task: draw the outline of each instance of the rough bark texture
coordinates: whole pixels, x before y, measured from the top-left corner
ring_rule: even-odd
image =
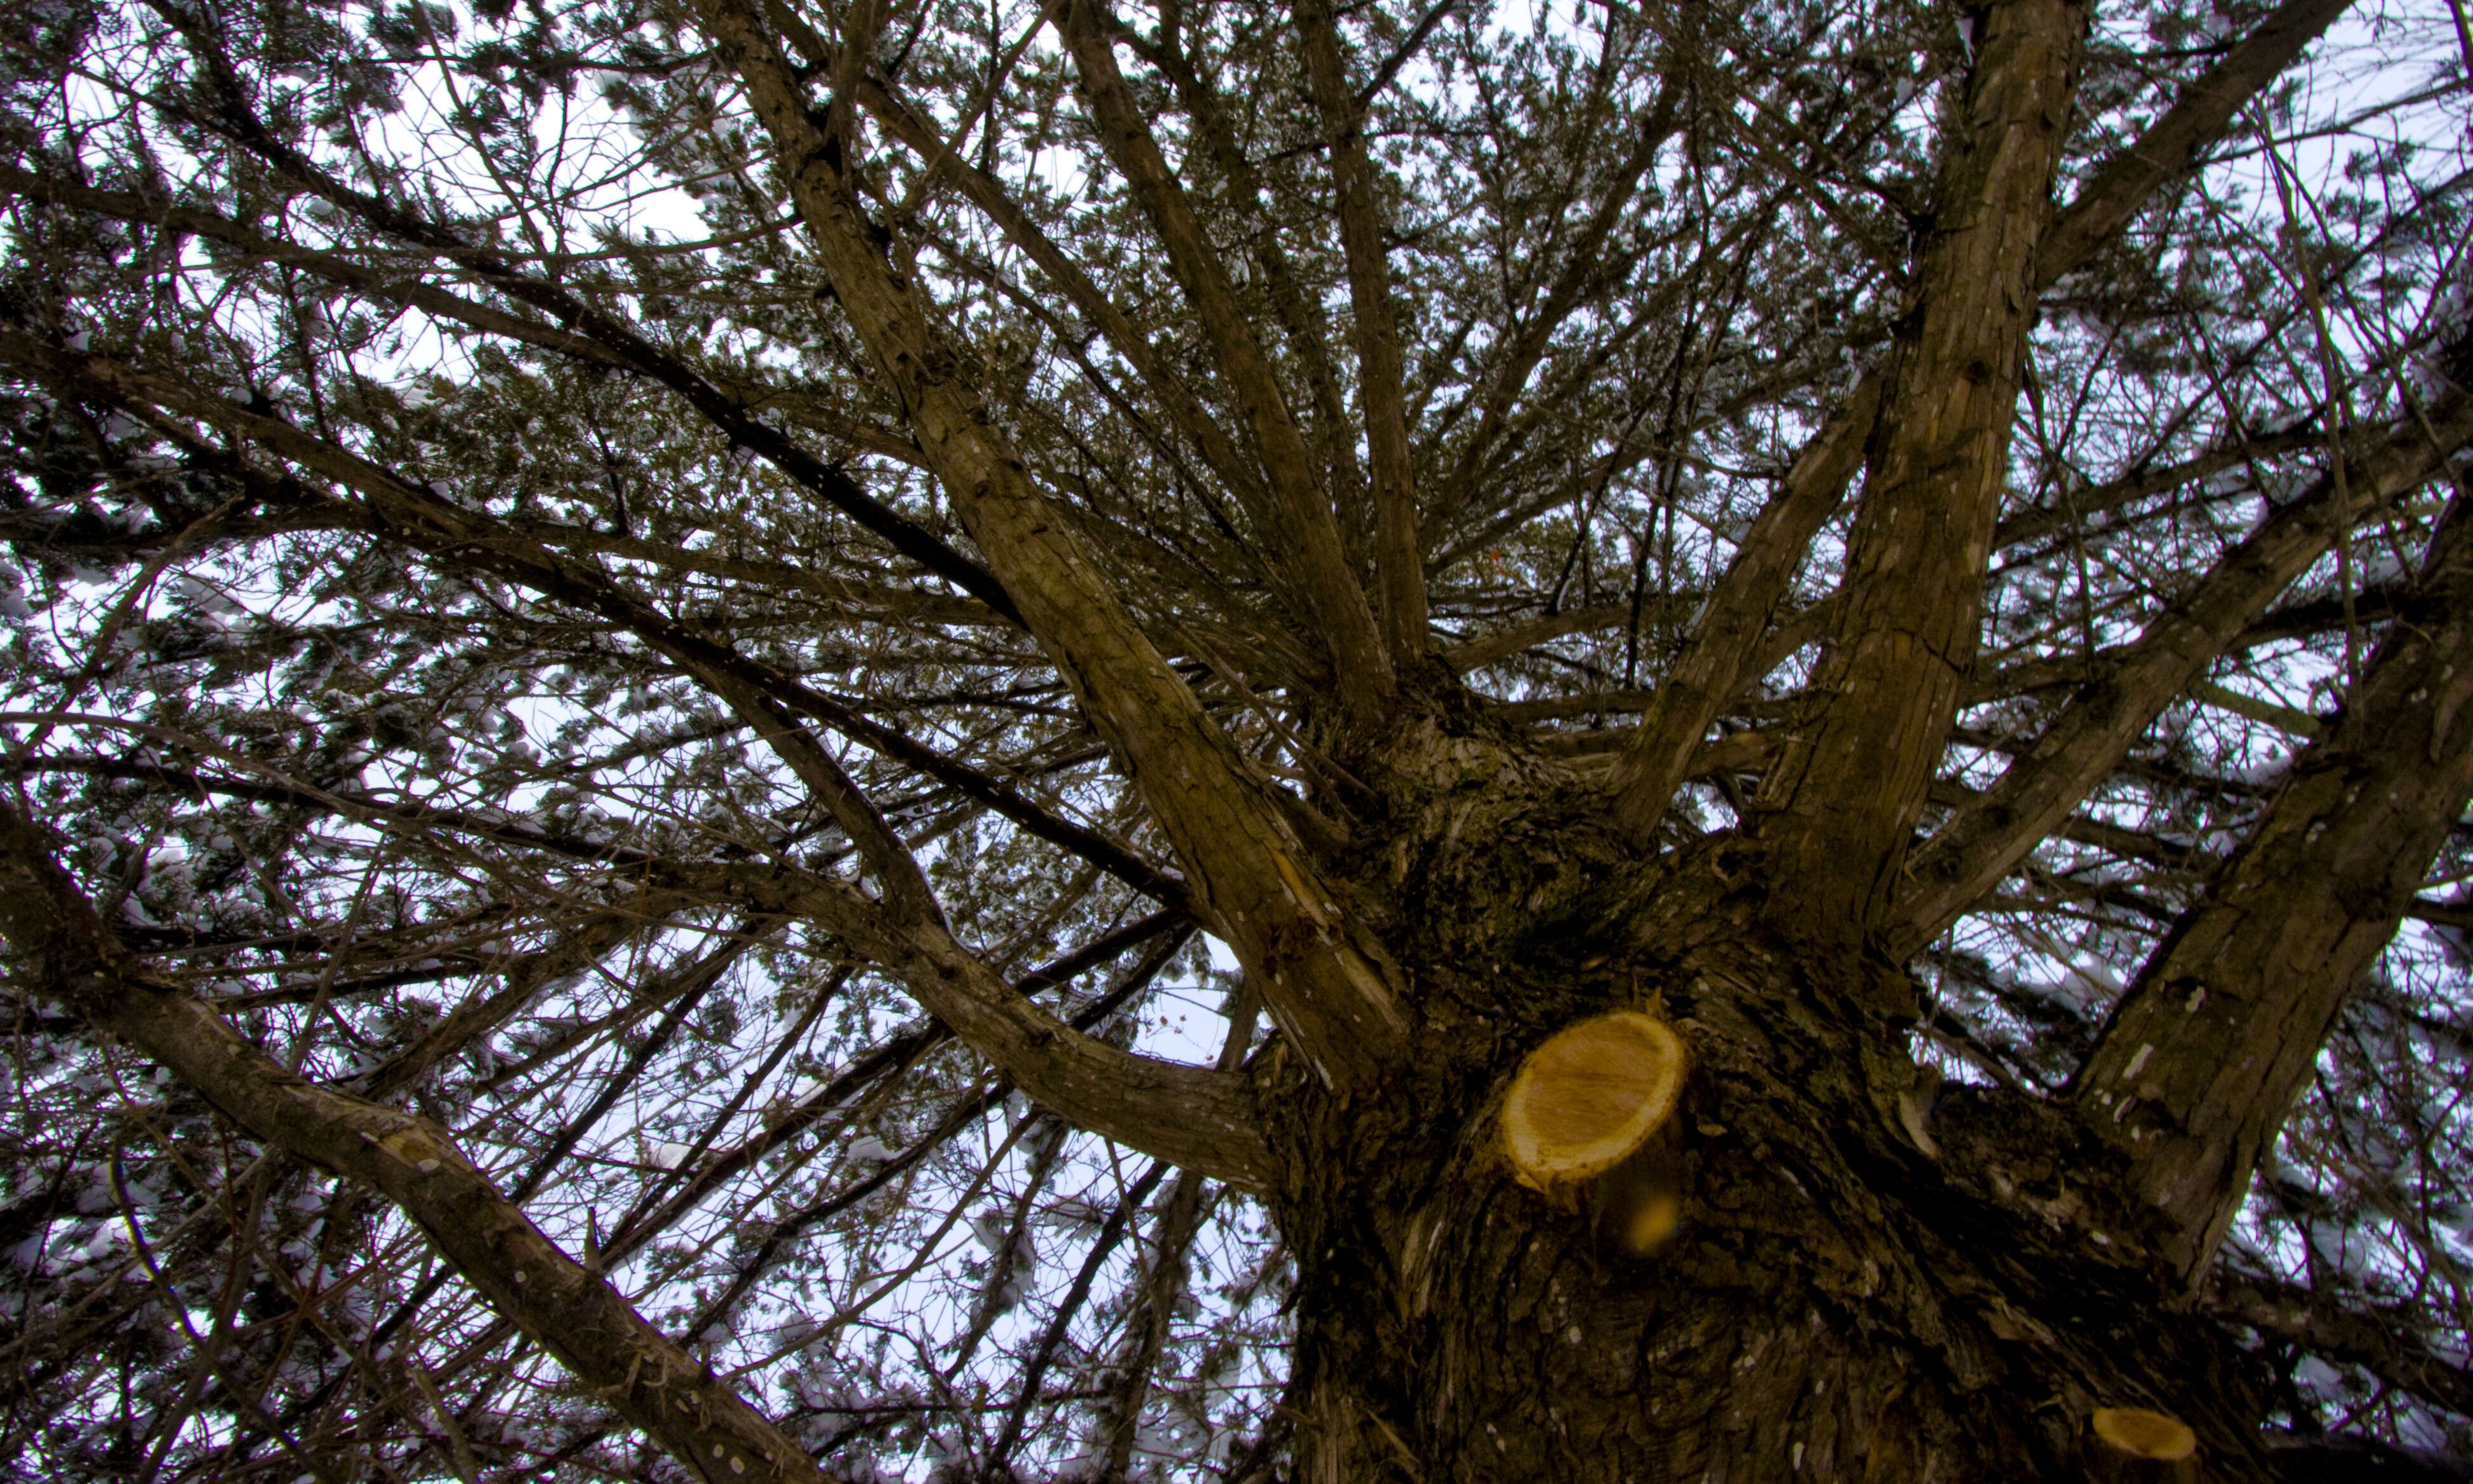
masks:
[[[1817,713],[1799,729],[1765,784],[1760,804],[1783,887],[1797,896],[1798,932],[1832,949],[1859,948],[1887,904],[1979,643],[1982,575],[2004,490],[2027,337],[2035,308],[2037,247],[2053,213],[2051,182],[2071,111],[2077,55],[2088,12],[2059,0],[2012,0],[1981,12],[1980,56],[1957,106],[1933,229],[1915,275],[1916,306],[1892,350],[1847,562],[1846,602],[1814,682]]]
[[[2313,1069],[2335,1018],[2419,888],[2431,856],[2473,796],[2473,513],[2461,491],[2417,586],[2433,615],[2425,624],[2399,624],[2382,645],[2335,727],[2298,756],[2269,812],[2214,885],[2206,905],[2184,920],[2124,997],[2074,1087],[2094,1126],[2129,1153],[2138,1190],[2169,1222],[2164,1257],[2196,1278],[2232,1220],[2260,1159]]]
[[[1763,859],[1741,844],[1690,850],[1655,869],[1635,865],[1567,778],[1472,724],[1437,719],[1401,738],[1394,768],[1439,780],[1357,878],[1364,898],[1414,903],[1412,966],[1430,1015],[1426,1056],[1379,1099],[1329,1094],[1293,1057],[1273,1052],[1258,1069],[1273,1139],[1290,1162],[1273,1200],[1300,1264],[1298,1411],[1304,1479],[1996,1479],[2077,1477],[2087,1419],[2098,1405],[2147,1406],[2189,1421],[2221,1479],[2263,1476],[2254,1435],[2264,1404],[2226,1333],[2179,1315],[2143,1264],[2153,1218],[2133,1203],[2106,1204],[2114,1156],[2048,1105],[1990,1089],[1934,1094],[1906,1056],[1901,1024],[1845,1007],[1888,999],[1865,960],[1821,961],[1769,929]],[[1688,1036],[1696,1065],[1678,1125],[1685,1215],[1676,1238],[1645,1259],[1626,1255],[1588,1198],[1559,1202],[1520,1185],[1502,1156],[1494,1115],[1525,1050],[1575,1019],[1625,1006],[1655,1009]]]
[[[517,311],[302,256],[323,279],[663,387],[736,445],[951,585],[930,620],[1019,626],[1129,782],[1124,839],[1044,804],[742,650],[719,626],[682,621],[597,562],[667,560],[631,532],[549,538],[314,430],[269,400],[244,402],[184,375],[0,323],[0,361],[142,422],[248,499],[510,586],[641,645],[769,748],[848,850],[804,866],[635,855],[636,908],[726,902],[767,929],[795,921],[905,986],[936,1022],[880,1051],[885,1065],[953,1037],[1058,1118],[1154,1156],[1049,1319],[990,1472],[1024,1441],[1042,1379],[1145,1195],[1179,1166],[1102,1452],[1120,1472],[1138,1432],[1211,1178],[1260,1192],[1299,1278],[1289,1412],[1302,1481],[2200,1478],[2290,1473],[2264,1442],[2270,1401],[2237,1325],[2299,1325],[2269,1294],[2211,1307],[2192,1290],[2354,986],[2473,798],[2473,521],[2451,510],[2397,621],[2332,722],[2246,697],[2205,677],[2369,511],[2421,488],[2473,441],[2473,399],[2461,385],[2418,404],[2155,604],[2140,636],[2086,658],[2036,737],[1988,784],[1955,773],[1951,746],[1961,706],[2042,673],[1973,674],[2039,297],[2107,246],[2344,7],[2288,0],[2062,210],[2055,200],[2090,10],[2075,0],[2000,0],[1969,12],[1894,334],[1785,472],[1683,634],[1693,594],[1669,589],[1679,642],[1659,684],[1590,699],[1643,715],[1636,731],[1539,737],[1453,672],[1591,628],[1639,627],[1645,598],[1545,615],[1443,647],[1429,613],[1429,543],[1493,465],[1688,101],[1666,78],[1535,311],[1467,391],[1475,430],[1444,490],[1421,490],[1416,390],[1352,16],[1316,0],[1295,7],[1297,61],[1312,100],[1356,363],[1347,369],[1271,241],[1257,264],[1285,342],[1239,285],[1231,242],[1146,114],[1119,53],[1145,56],[1236,198],[1268,190],[1164,20],[1140,36],[1095,0],[1046,8],[1126,215],[1199,327],[1192,362],[1174,370],[994,176],[956,157],[875,53],[885,12],[851,6],[834,41],[763,0],[694,0],[709,62],[742,88],[833,305],[906,431],[875,446],[927,472],[975,553],[882,505],[756,417],[728,388],[543,281],[252,133],[244,89],[209,68],[200,127],[385,238],[456,266]],[[813,1458],[646,1321],[596,1268],[553,1247],[435,1124],[287,1072],[197,996],[147,974],[18,805],[0,799],[0,929],[43,990],[87,1025],[149,1053],[255,1137],[394,1199],[504,1321],[523,1328],[612,1408],[708,1479],[822,1477]],[[2113,1013],[2069,1096],[1943,1086],[1913,1060],[1920,998],[1904,965],[2058,833],[2176,700],[2192,694],[2290,725],[2311,744]],[[1252,528],[1264,608],[1285,608],[1299,666],[1279,714],[1123,588],[1096,517],[1008,433],[1003,398],[880,210],[862,113],[932,166],[1044,274],[1160,406]],[[1165,907],[1065,967],[1172,933],[1144,975],[1199,926],[1233,946],[1248,972],[1219,1065],[1183,1066],[1088,1034],[1092,1021],[1040,1009],[946,919],[921,848],[878,811],[827,734],[839,734]],[[1558,1030],[1621,1010],[1646,1012],[1684,1038],[1682,1112],[1624,1164],[1574,1189],[1515,1178],[1498,1116],[1521,1060]],[[476,1000],[359,1088],[393,1092],[515,1011],[540,975]],[[1824,645],[1812,682],[1759,730],[1712,737],[1744,688],[1809,640]],[[1778,607],[1860,471],[1843,583],[1789,625]],[[2162,1414],[2197,1439],[2195,1460],[2128,1458],[2090,1439],[2105,1408]],[[733,1148],[600,1250],[618,1259],[770,1147]],[[136,196],[0,168],[0,191],[105,216],[149,209]],[[199,207],[163,218],[266,260],[289,251],[255,227]],[[1678,786],[1718,774],[1733,810],[1713,834],[1667,817]],[[2463,1397],[2461,1372],[2418,1347],[2397,1352],[2434,1396]],[[1649,1189],[1680,1202],[1671,1233],[1641,1241],[1627,1213]],[[1284,733],[1252,753],[1210,672]],[[319,797],[382,829],[412,815],[371,795]],[[783,1115],[804,1121],[852,1095],[859,1066]],[[1281,1033],[1249,1062],[1255,998]],[[1934,802],[1954,809],[1935,839],[1916,836]]]

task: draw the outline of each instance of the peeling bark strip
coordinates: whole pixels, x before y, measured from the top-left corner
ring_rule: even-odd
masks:
[[[539,1232],[459,1151],[446,1131],[427,1119],[328,1090],[283,1069],[193,994],[155,981],[96,917],[83,892],[54,858],[54,842],[12,804],[0,801],[0,930],[43,986],[88,1023],[156,1059],[234,1121],[270,1144],[384,1193],[417,1223],[460,1275],[614,1409],[708,1484],[820,1484],[827,1476],[802,1449],[682,1347],[644,1320],[604,1278],[579,1265]]]
[[[1351,938],[1351,925],[1301,843],[1271,803],[1259,776],[1208,716],[1082,549],[1067,518],[1035,484],[931,323],[918,284],[890,265],[849,179],[855,143],[810,111],[804,87],[755,11],[740,0],[701,0],[698,12],[719,51],[747,84],[756,110],[779,146],[792,188],[840,303],[906,408],[930,465],[1038,637],[1134,775],[1196,885],[1195,910],[1262,981],[1272,1016],[1334,1083],[1373,1084],[1396,1055],[1409,1027],[1396,990],[1376,959]]]
[[[1935,221],[1916,276],[1915,306],[1895,347],[1847,562],[1845,608],[1813,684],[1820,711],[1798,730],[1762,793],[1759,832],[1773,851],[1774,886],[1813,938],[1858,944],[1885,908],[1953,722],[1960,687],[1978,647],[1984,564],[2004,489],[2026,341],[2035,303],[2037,245],[2053,213],[2051,183],[2070,117],[2075,63],[2088,12],[2066,0],[2009,0],[1981,14],[1979,60],[1950,124],[1949,160],[1935,195]]]
[[[2132,1161],[2136,1188],[2172,1225],[2164,1255],[2187,1276],[2199,1274],[2237,1212],[2258,1161],[2306,1083],[2340,1010],[2395,929],[2441,842],[2473,797],[2473,500],[2461,491],[2437,538],[2421,581],[2432,616],[2425,625],[2396,624],[2327,736],[2299,755],[2273,804],[2211,888],[2206,902],[2179,924],[2121,1002],[2071,1089],[2082,1118]]]

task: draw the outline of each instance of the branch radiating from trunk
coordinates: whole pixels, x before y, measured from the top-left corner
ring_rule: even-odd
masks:
[[[852,947],[898,973],[919,1002],[1006,1075],[1071,1123],[1177,1163],[1249,1185],[1266,1185],[1276,1170],[1248,1083],[1242,1076],[1140,1056],[1083,1034],[1020,993],[953,937],[918,861],[825,749],[775,703],[747,687],[723,682],[714,688],[744,714],[828,810],[856,847],[878,889],[874,900],[839,878],[813,878],[796,899]]]
[[[2245,105],[2261,94],[2349,8],[2352,0],[2288,0],[2263,18],[2215,67],[2185,90],[2132,144],[2100,168],[2051,226],[2043,249],[2042,283],[2047,287],[2086,262],[2120,232],[2159,187],[2188,172],[2226,131]]]
[[[1758,832],[1770,853],[1774,889],[1793,906],[1799,931],[1844,945],[1860,943],[1886,906],[1980,640],[1981,588],[1992,531],[2006,482],[2013,419],[2034,299],[2037,244],[2051,216],[2051,184],[2071,113],[2076,59],[2087,12],[2059,0],[2010,0],[1982,14],[1977,65],[1954,112],[1947,165],[1936,194],[1936,224],[1916,275],[1916,303],[1893,349],[1847,561],[1846,600],[1813,686],[1817,709],[1801,723],[1762,790]]]
[[[466,1281],[696,1477],[711,1484],[819,1484],[827,1476],[801,1448],[676,1342],[648,1323],[598,1274],[578,1263],[541,1233],[458,1149],[448,1132],[427,1119],[321,1088],[283,1068],[192,993],[156,979],[112,937],[76,883],[55,861],[55,844],[12,803],[0,800],[0,928],[18,956],[34,967],[41,986],[91,1025],[155,1059],[242,1127],[273,1146],[376,1190],[399,1206]]]
[[[2473,400],[2459,393],[2432,410],[2426,425],[2410,425],[2356,458],[2342,478],[2331,471],[2269,518],[2146,628],[2137,639],[2105,657],[2101,669],[1986,792],[1961,808],[1911,858],[1908,884],[1885,927],[1892,955],[1902,958],[1918,950],[1990,891],[2107,776],[2173,701],[2191,687],[2294,580],[2330,549],[2343,529],[2433,478],[2454,451],[2473,440]]]
[[[1745,663],[1788,590],[1813,539],[1837,509],[1880,415],[1884,370],[1871,367],[1787,471],[1777,494],[1762,509],[1673,665],[1658,702],[1644,718],[1612,780],[1617,823],[1636,842],[1649,840],[1694,751],[1722,709],[1742,685],[1759,678]],[[2242,104],[2267,87],[2345,9],[2350,0],[2287,0],[2216,67],[2192,85],[2138,141],[2104,168],[2053,223],[2035,252],[2035,291],[2046,291],[2085,263],[2121,229],[2160,185],[2190,165],[2221,135]]]
[[[1177,282],[1199,321],[1221,373],[1245,416],[1268,479],[1270,499],[1261,515],[1276,543],[1273,559],[1289,568],[1319,638],[1328,645],[1335,673],[1335,695],[1343,710],[1369,725],[1378,724],[1394,685],[1394,665],[1363,586],[1348,568],[1335,515],[1270,361],[1242,310],[1227,273],[1116,64],[1114,47],[1117,23],[1100,0],[1068,0],[1057,21],[1058,31],[1074,60],[1096,132],[1158,235]]]
[[[253,438],[355,489],[376,506],[383,535],[457,553],[580,607],[621,619],[643,639],[673,658],[759,730],[858,844],[891,892],[899,931],[877,921],[886,910],[860,898],[827,897],[849,931],[865,933],[874,956],[908,979],[921,999],[978,1050],[1068,1117],[1132,1145],[1234,1179],[1259,1184],[1266,1170],[1248,1093],[1211,1073],[1134,1056],[1090,1040],[1012,995],[1000,979],[949,938],[923,877],[867,806],[831,758],[787,715],[780,680],[699,633],[659,615],[590,570],[564,565],[536,545],[501,536],[487,518],[446,504],[374,465],[312,439],[279,419],[219,405],[155,378],[132,378],[91,357],[50,363],[23,333],[0,328],[0,356],[77,372],[115,391],[149,391],[176,407],[235,419]],[[901,947],[903,931],[921,934],[921,943]],[[1124,852],[1092,837],[1104,854]],[[1171,674],[1175,694],[1194,703]]]
[[[420,483],[305,432],[284,419],[249,409],[185,383],[38,341],[21,331],[0,325],[0,360],[108,397],[141,415],[159,408],[237,435],[359,495],[365,508],[337,504],[330,523],[413,547],[444,562],[461,562],[618,624],[650,646],[704,676],[728,676],[986,805],[1037,837],[1087,860],[1168,905],[1190,909],[1186,883],[1099,833],[1046,811],[1006,781],[949,758],[902,732],[772,669],[700,628],[671,618],[622,588],[596,565],[557,555],[526,532],[442,498]],[[261,483],[265,502],[298,512],[309,499],[247,465],[226,458],[173,427],[161,430],[221,471]]]
[[[196,21],[167,5],[157,11],[190,34],[211,105],[192,122],[252,153],[312,193],[389,236],[446,258],[509,298],[540,310],[560,324],[603,346],[618,362],[675,392],[735,443],[755,451],[799,484],[922,566],[962,588],[1008,618],[1018,618],[1012,600],[993,573],[863,491],[842,468],[819,459],[685,363],[654,345],[630,325],[560,287],[527,275],[494,252],[475,247],[444,226],[333,179],[276,134],[247,107],[247,95],[210,36],[198,31]]]
[[[1308,70],[1330,147],[1357,348],[1359,395],[1370,458],[1376,522],[1375,562],[1381,627],[1394,663],[1405,667],[1429,649],[1427,586],[1406,413],[1404,360],[1393,308],[1379,184],[1365,138],[1363,116],[1349,87],[1346,60],[1335,20],[1324,0],[1309,0],[1295,7]]]
[[[917,280],[893,269],[853,190],[850,140],[819,124],[797,76],[752,7],[739,0],[704,0],[699,12],[722,57],[738,72],[778,149],[838,299],[906,407],[922,446],[980,548],[995,561],[1031,629],[1076,689],[1186,863],[1196,912],[1265,983],[1273,1016],[1333,1082],[1368,1083],[1380,1077],[1409,1028],[1397,990],[1363,946],[1299,840],[1269,799],[1269,785],[1209,717],[1083,550],[1067,516],[1032,480],[931,323]]]
[[[2124,1153],[2137,1192],[2166,1219],[2164,1258],[2195,1281],[2237,1213],[2255,1169],[2312,1074],[2338,1015],[2420,890],[2430,861],[2473,797],[2473,494],[2461,490],[2435,539],[2420,583],[2432,605],[2427,622],[2393,627],[2325,738],[2301,753],[2262,821],[2124,994],[2070,1089],[2083,1122]]]
[[[940,162],[965,197],[1052,281],[1080,315],[1101,334],[1166,410],[1173,426],[1195,445],[1205,464],[1238,494],[1239,504],[1258,509],[1268,499],[1260,467],[1242,455],[1218,419],[1163,360],[1149,339],[1062,246],[1055,243],[996,178],[953,156],[936,129],[900,93],[879,79],[868,75],[858,80],[857,100],[888,132],[920,158]]]

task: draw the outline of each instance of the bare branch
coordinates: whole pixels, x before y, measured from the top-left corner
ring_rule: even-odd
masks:
[[[462,1154],[446,1132],[428,1120],[316,1087],[284,1070],[189,993],[156,980],[112,938],[74,881],[54,862],[54,844],[12,803],[0,802],[0,924],[16,953],[35,965],[45,988],[90,1023],[156,1059],[268,1143],[378,1190],[404,1209],[464,1278],[697,1477],[712,1482],[823,1480],[806,1454],[678,1345],[643,1320],[609,1283],[551,1244]]]

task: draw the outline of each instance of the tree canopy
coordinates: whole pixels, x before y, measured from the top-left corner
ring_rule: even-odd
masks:
[[[2473,35],[2459,0],[1494,5],[936,0],[7,0],[0,38],[0,1468],[42,1479],[1273,1476],[1315,1414],[1288,1401],[1301,1270],[1290,1086],[1381,1100],[1513,950],[1576,983],[1632,961],[1524,924],[1756,874],[1777,942],[1849,969],[1842,1014],[1915,1067],[1879,1137],[1956,1169],[1965,1096],[2071,1118],[2149,1229],[2121,1242],[2254,1370],[2272,1432],[2473,1447],[2472,835],[2473,546],[2462,509],[2473,431]]]

